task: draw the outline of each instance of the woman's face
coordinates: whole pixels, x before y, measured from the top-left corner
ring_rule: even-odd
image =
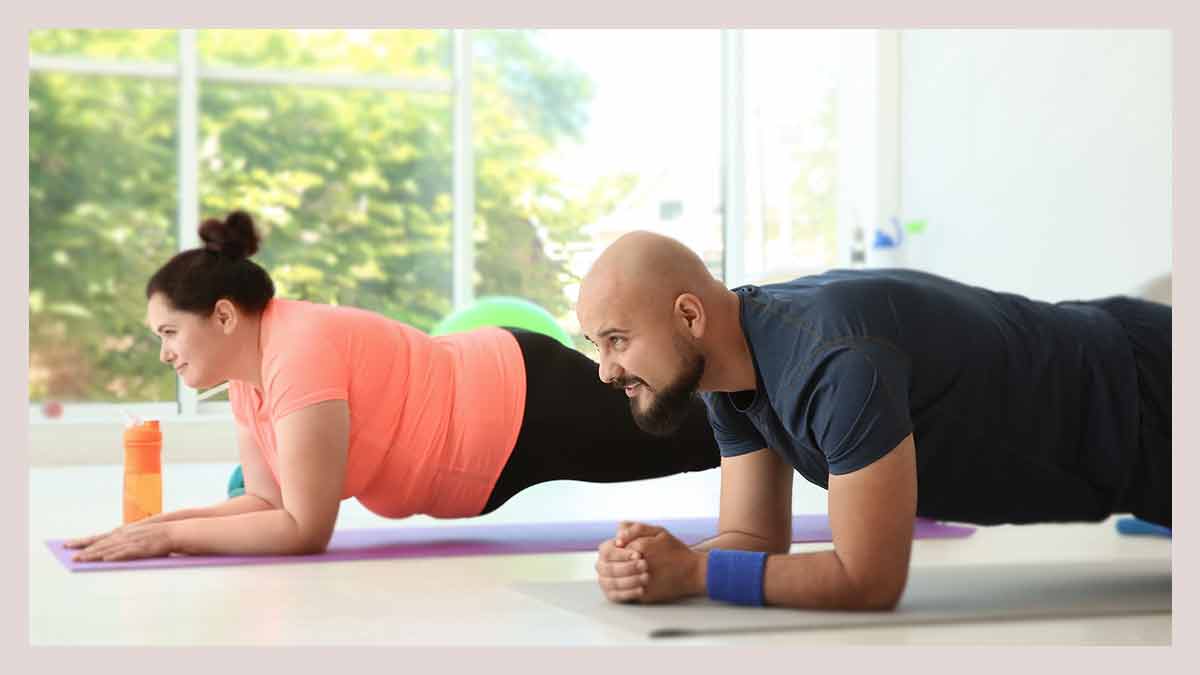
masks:
[[[215,311],[208,318],[191,312],[175,310],[164,294],[155,292],[147,302],[147,320],[151,331],[160,338],[160,360],[173,368],[187,386],[196,389],[206,389],[227,381],[226,367],[229,362],[228,355],[231,340],[220,319],[220,311]]]

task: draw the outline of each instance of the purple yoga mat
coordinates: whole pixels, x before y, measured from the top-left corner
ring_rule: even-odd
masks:
[[[75,572],[131,569],[369,560],[397,558],[439,557],[592,551],[615,534],[617,521],[574,522],[456,526],[424,528],[400,527],[340,530],[334,533],[326,552],[314,555],[270,556],[173,556],[118,562],[75,562],[70,559],[76,550],[65,548],[62,538],[45,542],[51,551],[68,570]],[[685,543],[692,544],[716,535],[717,518],[688,518],[646,521],[666,528]],[[793,516],[793,542],[827,542],[832,540],[827,518],[822,514]],[[914,529],[914,538],[960,538],[971,535],[976,528],[917,519]]]

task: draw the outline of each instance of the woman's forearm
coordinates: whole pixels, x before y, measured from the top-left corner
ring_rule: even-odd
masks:
[[[259,497],[248,494],[243,494],[213,505],[202,507],[186,508],[158,514],[138,522],[145,523],[162,523],[195,518],[220,517],[265,510],[275,508],[270,503]]]
[[[192,555],[285,555],[318,553],[324,551],[331,535],[331,530],[317,532],[301,526],[287,510],[271,508],[232,515],[194,518],[173,521],[167,524],[172,551]]]

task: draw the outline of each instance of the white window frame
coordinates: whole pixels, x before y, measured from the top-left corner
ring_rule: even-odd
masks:
[[[452,79],[441,79],[282,71],[206,66],[199,62],[195,29],[179,30],[179,54],[175,64],[102,61],[84,58],[30,55],[30,71],[174,79],[179,83],[179,203],[177,220],[180,250],[195,245],[198,210],[197,161],[198,85],[205,81],[369,89],[388,91],[442,92],[453,97],[454,125],[452,184],[454,211],[452,227],[452,294],[455,309],[469,304],[474,296],[474,172],[472,116],[472,35],[470,30],[452,30]],[[75,464],[120,461],[117,455],[97,451],[97,444],[120,446],[116,429],[126,413],[163,420],[173,461],[223,461],[236,457],[231,424],[211,424],[232,421],[228,402],[197,402],[197,392],[179,383],[177,401],[130,403],[71,403],[60,418],[48,419],[37,404],[30,404],[30,452],[34,464]],[[839,241],[848,241],[854,211],[865,225],[881,215],[899,211],[899,65],[898,30],[877,30],[874,53],[851,68],[858,86],[840,89],[844,109],[864,105],[875,112],[871,133],[846,134],[840,166],[855,162],[856,175],[871,175],[873,180],[852,189],[843,184],[838,221]],[[727,286],[745,283],[743,245],[745,227],[744,50],[745,30],[721,30],[722,123],[721,127],[724,279]]]
[[[178,206],[177,214],[178,252],[199,245],[196,227],[199,217],[198,178],[199,88],[201,82],[302,86],[393,91],[444,93],[455,97],[455,138],[453,175],[454,193],[454,307],[460,307],[470,302],[470,289],[464,294],[460,286],[471,277],[473,262],[469,232],[473,217],[473,200],[469,178],[472,165],[470,158],[469,37],[466,31],[452,31],[455,80],[273,70],[230,67],[211,67],[200,64],[195,29],[178,30],[178,51],[176,64],[94,60],[89,58],[31,55],[30,72],[56,72],[74,74],[176,80],[179,92],[178,116],[179,143],[177,156]],[[184,385],[177,375],[177,398],[176,402],[71,403],[57,419],[45,416],[40,405],[30,404],[30,425],[104,424],[123,419],[126,414],[147,418],[182,421],[209,421],[215,418],[232,419],[228,402],[198,402],[198,392]]]

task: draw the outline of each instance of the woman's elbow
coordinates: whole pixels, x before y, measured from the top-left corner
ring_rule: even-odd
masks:
[[[298,555],[318,555],[324,553],[328,547],[328,540],[324,541],[302,541],[292,552]]]
[[[333,533],[333,527],[316,530],[306,531],[302,530],[299,532],[293,548],[293,553],[301,555],[314,555],[324,553],[327,549]]]

